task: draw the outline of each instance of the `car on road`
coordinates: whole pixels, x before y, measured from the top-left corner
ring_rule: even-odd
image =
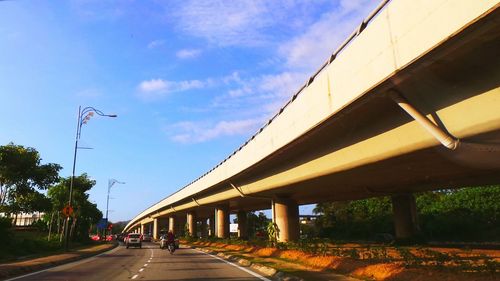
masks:
[[[125,240],[125,244],[127,249],[130,247],[137,247],[142,248],[142,235],[137,233],[132,233],[128,234]]]
[[[150,242],[152,241],[152,237],[151,234],[144,234],[142,240],[145,242]]]

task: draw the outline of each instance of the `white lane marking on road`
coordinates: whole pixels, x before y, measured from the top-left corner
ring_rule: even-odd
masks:
[[[138,276],[138,274],[137,274],[133,276],[132,275],[131,279],[136,279]]]
[[[147,267],[148,266],[147,262],[145,265],[144,263],[144,267]]]
[[[195,249],[197,251],[208,255],[214,258],[222,261],[243,271],[253,276],[265,281],[271,281],[271,280],[250,270],[249,270],[238,265],[225,260],[221,258],[199,250]]]
[[[102,253],[95,256],[80,260],[70,263],[60,265],[42,270],[34,272],[24,275],[5,280],[3,281],[11,281],[20,279],[34,275],[45,272],[51,270],[56,270],[60,269],[69,268],[85,263],[89,262],[96,259],[98,257],[105,254],[109,254],[114,252],[120,249],[120,247],[116,247],[116,248],[110,250]]]
[[[139,269],[139,272],[141,272],[145,269],[143,268]]]

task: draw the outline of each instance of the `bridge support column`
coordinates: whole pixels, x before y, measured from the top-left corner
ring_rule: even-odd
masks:
[[[215,212],[214,210],[214,214],[210,216],[209,221],[208,235],[211,237],[215,237],[216,236],[215,231]]]
[[[278,198],[273,200],[272,204],[273,206],[273,222],[277,225],[278,231],[277,237],[279,242],[283,242],[294,241],[299,239],[300,226],[299,225],[299,211],[298,204],[293,200],[285,198]]]
[[[187,213],[187,220],[188,230],[189,236],[194,237],[196,237],[197,233],[197,229],[196,228],[197,224],[196,213],[193,211],[191,211]]]
[[[173,231],[171,232],[175,233],[175,218],[172,216],[168,218],[168,231]]]
[[[238,227],[238,238],[242,239],[246,239],[248,238],[247,223],[247,212],[243,211],[238,211],[237,215]]]
[[[145,224],[141,224],[140,227],[140,234],[144,234],[145,232]]]
[[[226,205],[221,205],[217,207],[216,212],[216,234],[218,238],[228,238],[229,236],[229,207]]]
[[[153,221],[153,239],[156,240],[158,239],[158,218],[155,218]]]
[[[411,194],[404,194],[402,195],[396,195],[392,196],[392,204],[394,220],[395,230],[396,239],[401,240],[405,240],[410,239],[416,235],[418,228],[417,218],[416,203],[414,196]]]

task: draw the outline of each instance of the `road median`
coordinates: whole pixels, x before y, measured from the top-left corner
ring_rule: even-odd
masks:
[[[236,263],[251,267],[276,280],[301,280],[299,279],[278,279],[274,277],[282,273],[295,276],[304,280],[389,280],[393,281],[400,280],[426,281],[441,280],[467,281],[472,280],[485,281],[498,280],[498,251],[474,249],[464,250],[449,248],[429,248],[414,246],[401,247],[395,246],[379,247],[354,244],[337,245],[323,253],[315,253],[294,249],[289,249],[282,245],[278,248],[274,247],[259,246],[246,242],[226,240],[213,241],[202,240],[198,241],[185,241],[185,243]],[[344,254],[349,253],[350,257]]]
[[[189,243],[183,240],[183,244],[188,245],[193,248],[206,253],[223,259],[244,267],[248,267],[273,280],[282,281],[293,281],[316,280],[326,280],[349,281],[360,281],[357,279],[343,275],[331,273],[322,273],[311,271],[300,265],[269,259],[256,258],[244,253],[239,254],[231,252],[226,254],[226,250],[215,247],[207,247],[202,245]]]

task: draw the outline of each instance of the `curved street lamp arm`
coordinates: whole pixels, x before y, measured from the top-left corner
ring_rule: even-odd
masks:
[[[94,113],[95,113],[100,116],[109,117],[117,117],[117,115],[115,114],[106,114],[99,110],[93,107],[89,106],[82,109],[78,117],[77,140],[78,139],[79,139],[81,135],[81,128],[83,124],[92,117]]]

